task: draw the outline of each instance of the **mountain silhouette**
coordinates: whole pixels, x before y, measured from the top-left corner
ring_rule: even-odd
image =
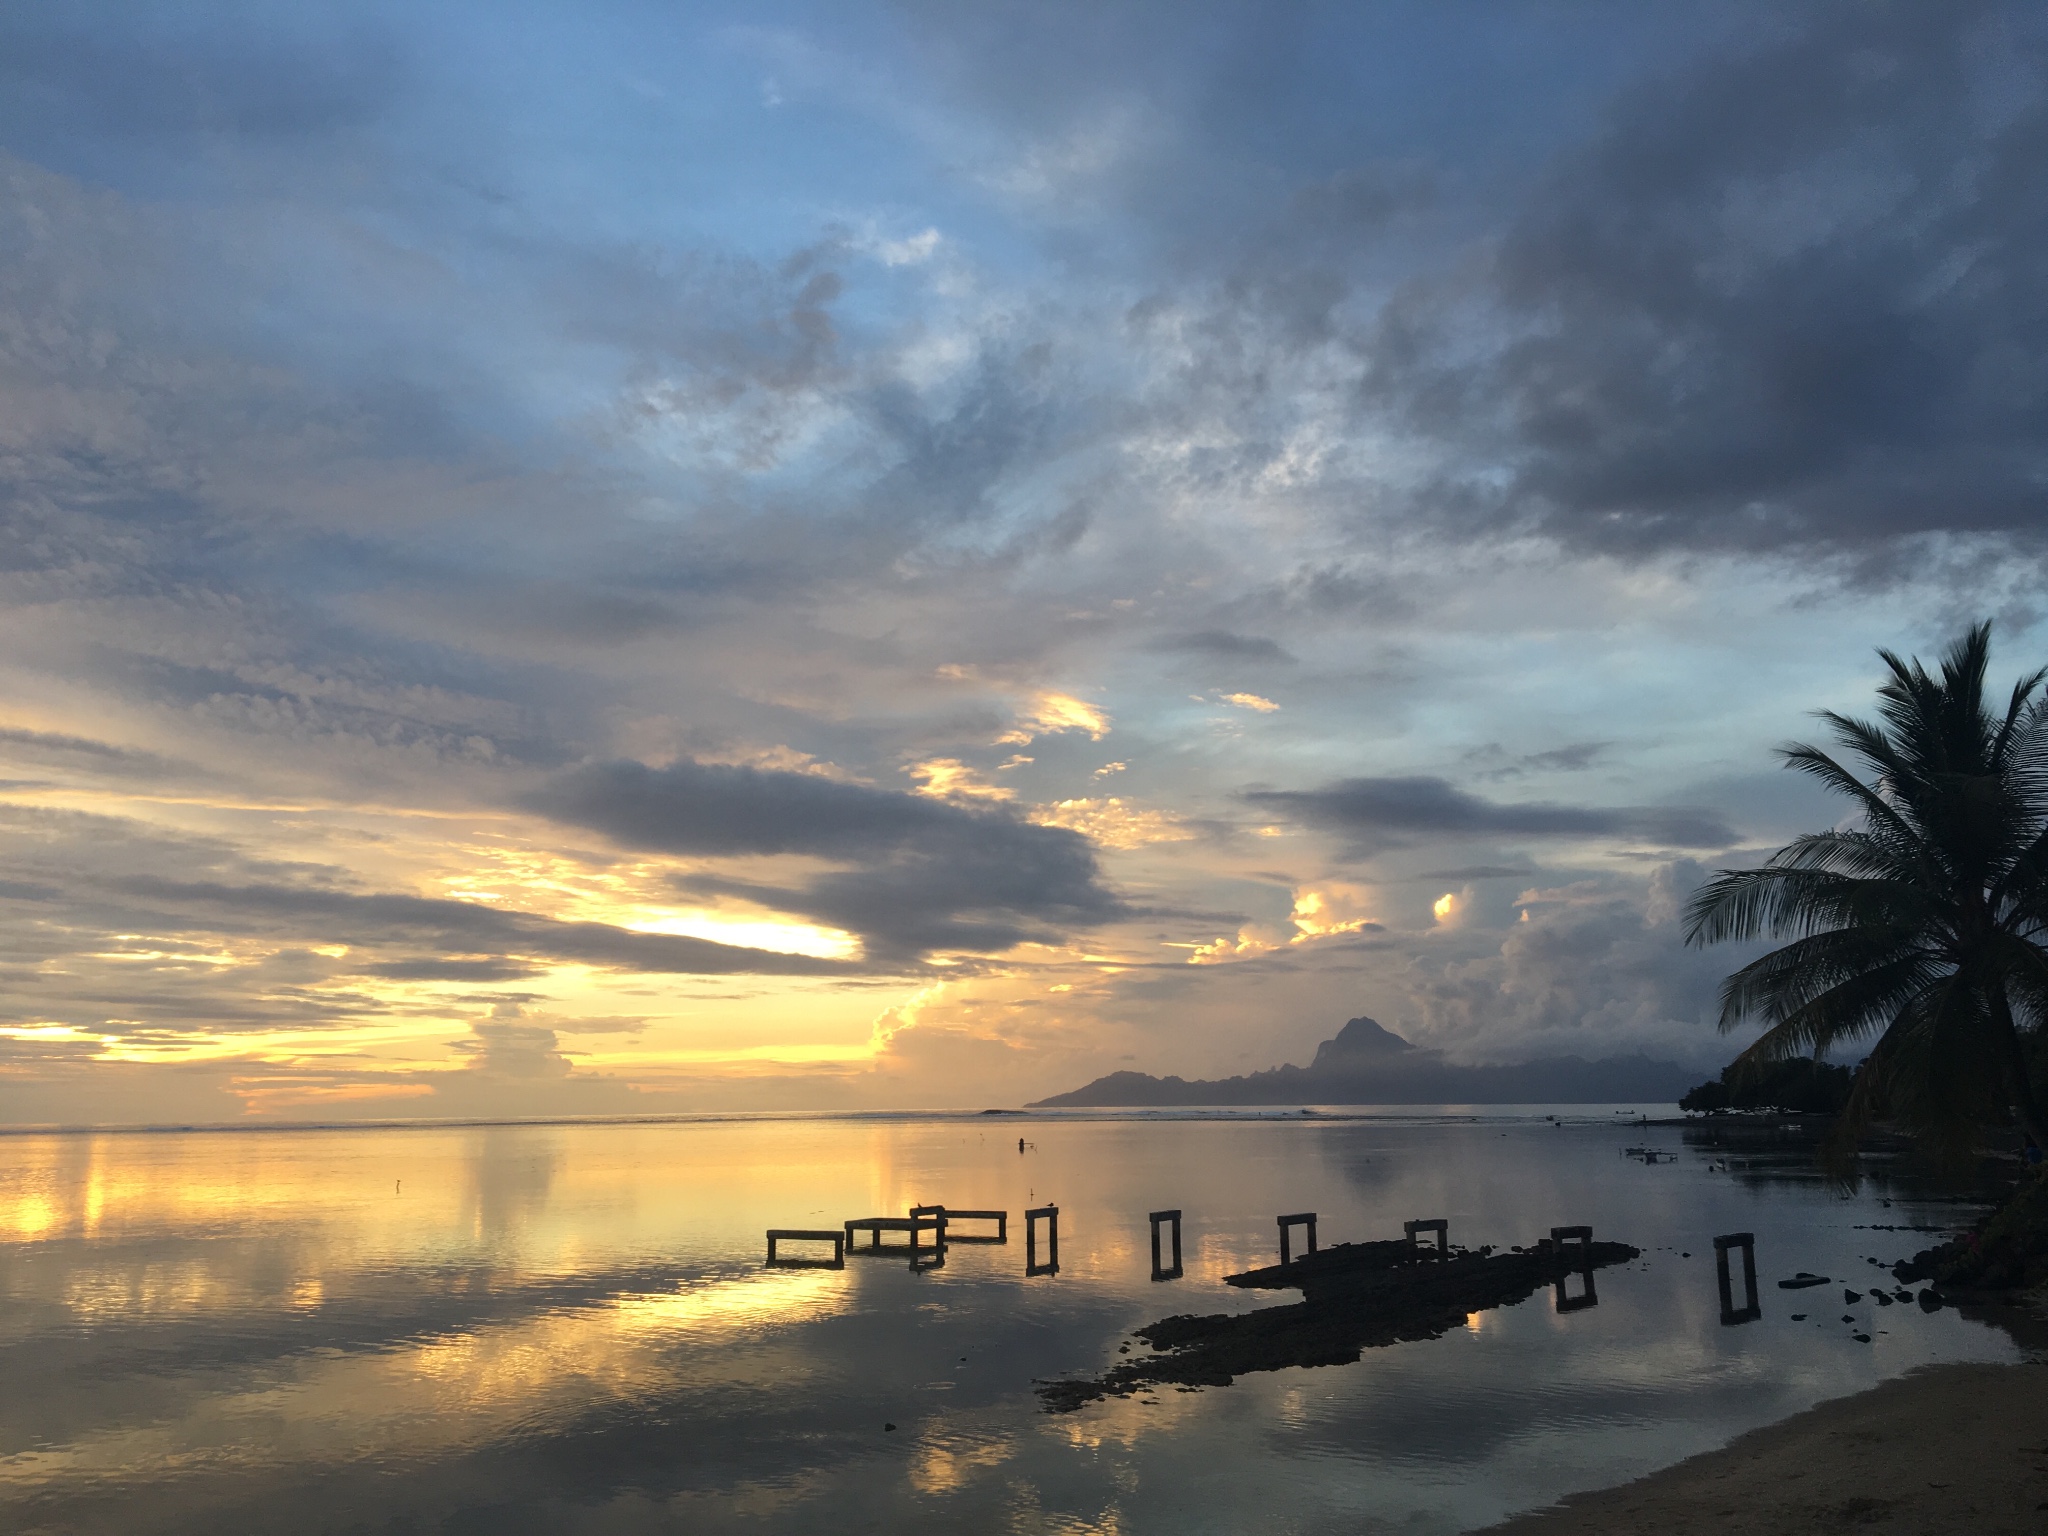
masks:
[[[1439,1052],[1420,1048],[1365,1016],[1349,1020],[1334,1038],[1321,1042],[1308,1068],[1290,1065],[1221,1080],[1188,1080],[1129,1071],[1114,1072],[1071,1092],[1041,1099],[1028,1107],[1214,1106],[1301,1103],[1328,1104],[1673,1103],[1694,1084],[1698,1072],[1643,1055],[1607,1057],[1592,1061],[1570,1054],[1509,1065],[1457,1066]]]

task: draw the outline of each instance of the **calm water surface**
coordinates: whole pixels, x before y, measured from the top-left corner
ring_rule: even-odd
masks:
[[[1752,1427],[1930,1361],[2016,1359],[2007,1337],[1949,1312],[1843,1303],[1841,1286],[1783,1293],[1771,1282],[1805,1268],[1863,1288],[1874,1269],[1933,1239],[1868,1227],[1955,1222],[1960,1208],[1879,1176],[1846,1198],[1812,1178],[1804,1150],[1734,1153],[1574,1106],[1562,1128],[1516,1111],[1465,1118],[927,1118],[0,1137],[0,1529],[17,1532],[694,1532],[751,1531],[1453,1532],[1677,1460]],[[1276,1212],[1317,1210],[1324,1242],[1398,1235],[1404,1218],[1447,1216],[1455,1242],[1514,1244],[1578,1222],[1645,1250],[1643,1262],[1599,1274],[1597,1308],[1559,1314],[1548,1291],[1436,1340],[1371,1351],[1356,1365],[1245,1376],[1232,1386],[1042,1413],[1032,1380],[1101,1369],[1133,1328],[1175,1312],[1237,1311],[1296,1299],[1225,1288],[1221,1276],[1274,1259]],[[1061,1273],[1026,1278],[1023,1247],[953,1247],[944,1269],[915,1276],[898,1260],[853,1259],[844,1271],[762,1269],[764,1228],[826,1226],[923,1202],[1021,1209],[1055,1200],[1061,1208]],[[1746,1327],[1720,1325],[1710,1237],[1755,1231],[1766,1317]],[[1186,1210],[1185,1279],[1151,1282],[1147,1211]]]

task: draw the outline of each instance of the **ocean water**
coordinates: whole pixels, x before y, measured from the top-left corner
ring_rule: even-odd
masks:
[[[793,1119],[0,1137],[0,1530],[19,1533],[276,1532],[1454,1532],[1675,1461],[1750,1428],[1931,1361],[2016,1359],[2007,1336],[1950,1311],[1842,1300],[1930,1237],[1969,1209],[1879,1168],[1850,1196],[1822,1184],[1796,1140],[1716,1147],[1708,1133],[1577,1107],[1522,1111]],[[1457,1243],[1526,1243],[1570,1223],[1644,1249],[1641,1262],[1599,1272],[1597,1307],[1560,1312],[1550,1291],[1473,1317],[1445,1337],[1368,1351],[1357,1364],[1246,1375],[1227,1388],[1159,1391],[1048,1415],[1032,1383],[1110,1365],[1134,1328],[1172,1313],[1240,1311],[1296,1298],[1225,1287],[1223,1275],[1275,1260],[1277,1213],[1315,1210],[1323,1243],[1398,1235],[1405,1219],[1444,1216]],[[1010,1244],[950,1247],[944,1268],[914,1274],[901,1258],[853,1257],[844,1270],[763,1268],[765,1228],[826,1226],[923,1202],[1011,1211]],[[1765,1317],[1722,1325],[1710,1238],[1754,1231]],[[1060,1273],[1026,1276],[1021,1210],[1059,1204]],[[1184,1210],[1184,1277],[1152,1281],[1147,1211]],[[1793,1293],[1773,1283],[1804,1268],[1837,1283]]]

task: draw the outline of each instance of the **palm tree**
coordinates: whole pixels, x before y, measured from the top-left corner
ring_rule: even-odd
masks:
[[[1719,872],[1689,903],[1686,939],[1691,945],[1763,937],[1790,941],[1729,976],[1721,989],[1721,1030],[1755,1019],[1767,1028],[1736,1062],[1759,1065],[1876,1037],[1855,1081],[1841,1130],[1851,1140],[1881,1107],[1951,1152],[1965,1148],[1982,1125],[2013,1120],[2043,1148],[2048,1140],[2029,1080],[2028,1057],[2048,1004],[2048,695],[2040,695],[2047,668],[2019,680],[2000,716],[1984,704],[1990,628],[1986,622],[1950,646],[1937,677],[1885,650],[1876,724],[1822,711],[1836,742],[1868,772],[1869,783],[1816,747],[1797,743],[1780,750],[1785,763],[1854,801],[1858,815],[1845,829],[1800,836],[1758,868]]]

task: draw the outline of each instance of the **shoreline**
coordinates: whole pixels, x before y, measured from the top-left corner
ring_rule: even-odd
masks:
[[[1939,1536],[2035,1536],[2048,1527],[2048,1360],[2036,1358],[2015,1364],[1946,1364],[1921,1367],[1857,1394],[1828,1401],[1629,1483],[1569,1495],[1554,1505],[1517,1514],[1472,1536],[1641,1536],[1701,1536],[1738,1531],[1754,1536],[1796,1536],[1829,1529]]]

